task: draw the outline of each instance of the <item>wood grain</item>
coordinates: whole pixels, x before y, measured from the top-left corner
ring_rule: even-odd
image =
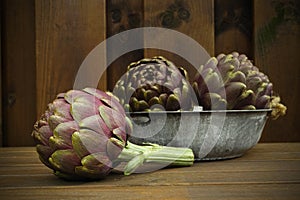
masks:
[[[255,63],[261,70],[267,74],[274,85],[274,91],[281,96],[282,101],[288,108],[287,115],[275,121],[269,120],[264,130],[261,141],[300,141],[300,135],[298,131],[300,127],[298,116],[300,108],[299,100],[300,96],[299,83],[300,71],[298,65],[298,54],[300,51],[300,23],[296,20],[300,17],[298,12],[300,7],[299,2],[294,0],[288,1],[274,1],[268,0],[264,1],[254,0],[254,9],[255,57]]]
[[[107,178],[96,183],[99,187],[112,186],[116,185],[114,182],[120,187],[139,185],[140,186],[159,186],[157,185],[166,186],[203,185],[222,185],[233,184],[237,185],[242,184],[280,184],[299,183],[300,179],[300,170],[286,171],[281,170],[275,171],[222,171],[201,171],[201,165],[197,164],[193,166],[199,170],[187,171],[183,169],[173,169],[169,173],[170,169],[162,170],[154,173],[138,174],[127,176],[119,174],[112,174]],[[1,176],[0,185],[7,188],[14,187],[20,187],[24,186],[31,187],[36,187],[37,185],[47,187],[51,186],[66,185],[64,181],[60,180],[49,171],[46,173],[44,170],[42,174],[29,174],[9,175]],[[194,177],[190,175],[194,173]],[[69,185],[74,185],[71,182]],[[92,186],[91,184],[86,186]]]
[[[205,0],[199,1],[187,0],[183,1],[169,0],[159,2],[148,0],[144,0],[144,14],[145,26],[152,27],[160,27],[175,30],[188,36],[200,44],[210,55],[214,55],[214,23],[213,0]],[[178,46],[178,43],[174,42],[175,38],[168,38],[160,43],[172,43],[173,47],[172,48],[173,52],[169,52],[157,49],[149,49],[145,50],[145,57],[151,57],[161,55],[172,61],[177,66],[184,66],[193,80],[193,74],[195,74],[197,66],[193,66],[186,60],[175,53],[177,48],[178,49],[182,48],[182,46]],[[201,62],[205,63],[206,59]],[[190,53],[193,53],[192,48]]]
[[[275,184],[266,185],[263,184],[259,185],[228,185],[224,186],[216,185],[209,186],[205,185],[201,186],[153,186],[146,189],[144,187],[134,186],[122,187],[122,190],[118,187],[113,186],[109,187],[104,187],[84,188],[80,187],[72,188],[60,187],[46,188],[42,187],[38,189],[30,191],[30,195],[28,195],[28,189],[20,188],[9,188],[1,191],[3,196],[7,199],[43,199],[41,198],[50,199],[87,199],[91,200],[106,199],[110,198],[111,199],[136,200],[145,199],[161,199],[184,200],[193,200],[206,199],[217,200],[221,199],[228,200],[248,200],[267,199],[290,200],[298,200],[299,194],[299,184],[291,184],[279,185]]]
[[[85,182],[72,182],[64,181],[54,176],[49,168],[40,163],[34,148],[0,148],[0,196],[6,199],[103,199],[111,198],[134,199],[226,199],[234,200],[239,199],[298,199],[300,192],[300,143],[260,143],[243,156],[239,158],[221,161],[199,162],[195,163],[192,167],[174,168],[168,168],[149,173],[141,174],[133,174],[129,176],[113,173],[101,181]],[[26,158],[27,162],[23,162]]]
[[[89,52],[97,45],[105,39],[105,0],[93,0],[89,1],[79,0],[75,1],[69,0],[63,1],[55,0],[35,1],[36,31],[36,64],[37,69],[36,78],[37,86],[36,90],[37,96],[37,115],[39,116],[45,110],[48,103],[53,100],[58,93],[66,91],[73,88],[74,81],[79,67]],[[99,83],[99,89],[106,89],[106,76],[105,73]],[[92,71],[87,73],[93,73]]]
[[[34,0],[6,0],[1,2],[3,6],[1,12],[2,18],[2,45],[1,50],[2,64],[2,81],[3,85],[2,96],[2,102],[3,130],[3,146],[25,146],[32,145],[33,141],[30,135],[32,130],[32,127],[36,119],[35,113],[36,109],[36,103],[35,98],[36,94],[35,87],[35,43],[34,4]]]
[[[4,146],[3,145],[3,133],[2,129],[3,131],[2,124],[3,126],[2,111],[2,28],[3,30],[2,25],[3,27],[2,22],[2,17],[3,19],[2,13],[4,12],[1,12],[0,17],[1,22],[0,25],[0,147]],[[3,7],[2,3],[4,2],[1,2],[0,4],[1,8]]]
[[[228,53],[233,50],[246,53],[262,71],[266,73],[274,84],[274,90],[282,97],[282,101],[288,106],[287,115],[275,121],[269,120],[263,132],[261,142],[282,141],[300,141],[299,126],[297,115],[300,108],[298,101],[300,96],[299,89],[299,69],[297,61],[297,54],[300,49],[300,27],[297,15],[299,8],[299,2],[295,0],[283,1],[279,0],[253,1],[239,1],[203,0],[199,1],[189,0],[168,0],[159,2],[148,0],[114,0],[110,1],[102,0],[61,0],[2,0],[1,5],[1,84],[2,125],[0,137],[4,146],[29,146],[34,144],[30,135],[33,123],[46,108],[47,104],[55,98],[56,94],[72,88],[75,76],[80,65],[84,59],[92,49],[106,38],[126,30],[138,27],[149,26],[162,27],[181,32],[194,39],[200,44],[212,55],[222,52]],[[128,64],[139,59],[156,55],[162,55],[171,60],[178,66],[185,66],[189,72],[192,80],[195,69],[183,58],[173,53],[154,49],[147,49],[145,53],[141,50],[122,55],[110,65],[106,73],[104,73],[98,85],[100,89],[113,89],[115,83],[126,70]],[[164,17],[171,13],[176,19],[170,20]],[[174,49],[181,47],[174,43]],[[263,155],[268,159],[268,154]]]
[[[106,11],[107,19],[107,37],[113,37],[111,36],[119,37],[115,34],[131,29],[138,28],[143,26],[143,0],[113,0],[111,1],[107,1],[107,7]],[[123,55],[114,55],[119,51],[108,50],[108,56],[116,56],[118,57],[113,63],[109,65],[107,72],[108,89],[112,92],[116,83],[120,78],[127,70],[127,66],[132,62],[140,60],[143,56],[143,50],[141,49],[131,52],[129,52]],[[127,45],[128,40],[136,40],[136,38],[120,38],[120,41],[123,45]],[[141,43],[143,41],[136,41]],[[114,48],[108,47],[112,50]]]
[[[219,0],[215,0],[215,7],[214,11],[215,15],[215,55],[222,53],[227,54],[236,51],[245,54],[250,58],[253,59],[252,37],[253,23],[253,9],[252,2],[248,0],[238,0],[240,1],[230,0],[225,1]]]

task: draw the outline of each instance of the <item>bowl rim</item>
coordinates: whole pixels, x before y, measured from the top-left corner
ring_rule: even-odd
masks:
[[[125,112],[125,113],[130,115],[133,114],[168,114],[174,114],[197,113],[217,113],[258,113],[265,112],[269,113],[273,110],[271,109],[257,109],[253,110],[211,110],[193,111],[195,110],[187,111],[147,111],[129,112]]]

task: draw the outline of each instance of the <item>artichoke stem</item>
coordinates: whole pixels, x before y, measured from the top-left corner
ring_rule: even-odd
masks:
[[[194,159],[194,155],[191,149],[187,148],[176,147],[162,146],[155,144],[148,143],[144,145],[137,145],[127,141],[127,145],[122,151],[117,160],[124,162],[128,162],[125,167],[124,172],[125,175],[129,175],[135,171],[139,167],[147,163],[151,163],[160,164],[164,166],[189,166],[193,165]]]

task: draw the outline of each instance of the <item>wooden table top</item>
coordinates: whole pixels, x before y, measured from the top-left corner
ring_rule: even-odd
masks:
[[[228,199],[232,200],[239,199],[245,200],[252,199],[300,199],[300,143],[259,143],[242,157],[228,160],[220,161],[197,162],[191,167],[162,169],[154,172],[142,174],[133,174],[129,176],[125,176],[121,174],[110,174],[105,180],[90,182],[68,182],[60,179],[53,175],[51,170],[44,166],[39,160],[34,147],[0,148],[0,199],[75,199],[115,199],[130,200],[135,199],[139,200],[144,199],[219,199],[225,200]]]

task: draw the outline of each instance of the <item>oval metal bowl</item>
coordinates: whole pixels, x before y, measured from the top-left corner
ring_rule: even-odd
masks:
[[[195,156],[195,160],[218,160],[239,157],[255,145],[256,145],[260,138],[268,116],[270,109],[262,109],[260,110],[237,110],[215,111],[184,111],[178,112],[174,111],[156,112],[141,112],[127,113],[133,123],[133,132],[129,138],[129,141],[139,144],[148,143],[154,143],[167,146],[182,147],[188,147],[192,149]]]

